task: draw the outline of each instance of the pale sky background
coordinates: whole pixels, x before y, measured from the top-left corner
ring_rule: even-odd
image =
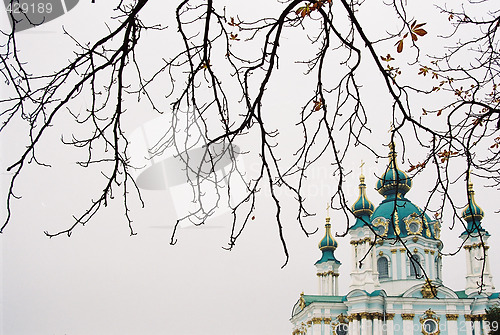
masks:
[[[61,144],[60,136],[71,134],[70,118],[61,116],[40,147],[39,158],[54,165],[51,169],[29,165],[15,190],[24,198],[13,203],[13,219],[0,238],[1,301],[0,310],[0,333],[5,335],[139,334],[289,334],[291,310],[300,293],[313,294],[317,292],[315,262],[321,257],[316,245],[322,237],[326,203],[336,186],[328,165],[320,165],[313,169],[308,188],[311,209],[318,215],[305,221],[309,229],[321,228],[317,234],[307,239],[296,224],[295,206],[291,198],[284,203],[283,223],[290,256],[288,266],[280,269],[285,260],[265,190],[257,205],[255,220],[249,224],[233,251],[224,251],[230,232],[230,217],[227,213],[215,217],[203,227],[182,228],[177,235],[178,243],[174,246],[169,245],[176,209],[170,193],[163,191],[142,191],[147,206],[141,210],[135,203],[132,215],[137,236],[130,237],[120,201],[113,201],[84,227],[78,227],[70,238],[64,236],[48,239],[42,232],[59,230],[71,223],[71,216],[82,211],[101,184],[91,171],[79,169],[73,162],[82,157]],[[62,17],[44,25],[18,34],[20,49],[31,67],[49,72],[70,58],[73,45],[61,32],[61,25],[84,41],[95,41],[105,27],[104,22],[111,14],[111,1],[98,1],[94,5],[86,0]],[[351,203],[357,199],[359,163],[364,158],[369,198],[376,206],[383,198],[374,190],[376,178],[385,169],[386,159],[376,162],[360,150],[348,159],[346,169],[354,171],[346,179],[346,195]],[[273,92],[273,102],[268,104],[270,122],[282,122],[285,113],[296,113],[306,100],[297,79],[286,80],[288,74],[282,70],[280,78],[285,78]],[[477,202],[487,213],[482,225],[491,233],[491,255],[499,253],[498,238],[497,190],[475,184]],[[24,145],[25,133],[20,123],[18,129],[11,128],[0,137],[0,162],[2,171],[14,161],[16,151]],[[464,288],[465,261],[463,253],[445,259],[443,272],[444,284],[457,291]],[[336,238],[340,245],[335,254],[341,262],[340,293],[347,294],[351,264],[348,238]],[[135,112],[130,105],[124,127],[129,133],[158,116],[138,103]],[[167,40],[155,41],[143,49],[145,59],[158,59],[177,40],[169,35]],[[385,154],[389,121],[381,114],[379,126],[374,128],[375,150]],[[381,113],[390,108],[390,102],[375,89],[365,94],[370,111]],[[414,179],[414,186],[407,196],[418,205],[423,206],[428,185],[424,174]],[[154,19],[171,26],[171,13],[177,4],[162,1],[159,10],[147,12]],[[447,252],[458,246],[461,229],[448,230],[444,221],[442,237]],[[341,232],[346,222],[338,212],[331,212],[334,231]],[[259,6],[254,2],[241,1],[232,9],[247,13]],[[491,260],[494,283],[498,283],[500,273],[494,255]],[[410,145],[408,155],[418,161],[420,147]],[[241,156],[240,164],[248,171],[252,171],[252,160]],[[365,85],[373,83],[368,69]],[[4,200],[6,184],[2,184],[2,196]],[[290,38],[290,46],[299,43]],[[2,28],[7,23],[2,15]],[[3,173],[2,183],[8,175]]]

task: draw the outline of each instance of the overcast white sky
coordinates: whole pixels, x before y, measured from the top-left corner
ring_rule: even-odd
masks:
[[[325,205],[335,188],[328,165],[320,165],[311,172],[309,191],[312,209],[319,214],[306,222],[309,228],[321,227],[319,233],[307,239],[296,224],[292,199],[284,204],[285,235],[290,253],[290,262],[281,270],[285,258],[279,241],[273,213],[264,194],[257,206],[255,217],[231,253],[221,248],[227,245],[230,217],[226,213],[214,218],[205,226],[180,229],[176,246],[168,245],[177,208],[168,191],[143,191],[146,209],[134,208],[132,215],[137,236],[130,237],[120,202],[115,200],[86,226],[78,228],[70,239],[64,236],[49,239],[43,234],[44,230],[55,230],[71,222],[71,215],[79,213],[94,194],[92,187],[99,187],[98,180],[88,171],[77,168],[73,162],[79,157],[60,144],[61,134],[69,135],[70,118],[61,117],[55,120],[58,124],[43,142],[39,157],[54,165],[51,169],[28,165],[25,177],[19,180],[16,192],[24,197],[13,204],[13,220],[0,238],[1,283],[0,333],[5,335],[48,334],[288,334],[291,329],[289,321],[291,310],[300,293],[315,294],[317,290],[314,262],[321,257],[316,245],[323,236]],[[105,30],[104,21],[111,15],[109,1],[98,1],[94,5],[86,0],[62,17],[44,25],[19,34],[20,49],[33,68],[53,69],[70,57],[73,45],[61,32],[61,24],[84,40],[95,41],[99,31]],[[376,173],[380,175],[387,162],[366,158],[366,152],[359,151],[350,158],[347,168],[355,172],[348,177],[346,184],[350,201],[356,200],[359,162],[364,158],[368,189],[368,196],[375,205],[383,199],[374,189]],[[498,215],[494,214],[497,191],[484,188],[479,182],[476,186],[476,200],[485,211],[484,227],[491,233],[491,254],[498,254]],[[269,106],[276,114],[272,121],[279,123],[286,111],[294,112],[305,103],[297,97],[300,87],[295,80],[283,82]],[[15,150],[23,146],[25,134],[21,124],[19,129],[11,129],[0,138],[0,161],[2,172],[14,160]],[[460,253],[455,258],[446,258],[444,264],[444,284],[459,291],[464,288],[464,255]],[[340,293],[347,294],[351,264],[348,238],[337,238],[339,245],[336,255],[341,262]],[[130,133],[157,117],[152,111],[129,112],[125,127]],[[425,176],[414,179],[414,187],[407,196],[417,204],[423,205],[427,190]],[[391,103],[374,91],[367,95],[371,111],[389,110]],[[458,245],[460,229],[449,231],[443,227],[443,241],[448,252]],[[374,131],[381,143],[373,144],[379,152],[384,152],[383,145],[387,140],[388,121],[381,118],[380,125]],[[172,41],[154,43],[143,53],[150,58],[161,55]],[[341,231],[344,220],[332,211],[333,230]],[[247,171],[252,171],[252,161],[240,156],[240,163]],[[162,13],[171,13],[174,6],[162,1]],[[498,282],[500,270],[492,265],[494,283]],[[241,1],[241,12],[247,11],[248,1]],[[2,27],[7,23],[2,15]],[[366,83],[371,83],[368,71]],[[6,194],[2,184],[2,198]],[[9,175],[3,174],[3,183]]]

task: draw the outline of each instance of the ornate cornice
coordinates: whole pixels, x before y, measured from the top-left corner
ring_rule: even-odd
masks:
[[[361,312],[363,313],[359,313],[361,317],[361,319],[367,319],[371,318],[371,313],[365,312]]]
[[[337,277],[339,276],[339,273],[335,273],[334,271],[326,271],[328,272],[317,273],[316,275],[319,277],[324,277],[330,275]]]
[[[403,320],[413,320],[413,319],[415,315],[414,313],[402,313],[401,316]]]
[[[467,250],[478,248],[480,248],[484,247],[486,249],[490,248],[488,247],[490,246],[485,246],[484,243],[474,243],[471,245],[465,245],[463,248]]]
[[[465,314],[464,316],[466,321],[477,321],[486,320],[486,314],[477,314],[473,315],[469,314]]]
[[[311,320],[313,325],[314,324],[321,324],[321,323],[323,320],[323,318],[319,317],[313,317]]]
[[[351,239],[350,244],[356,245],[366,243],[364,242],[372,243],[371,238],[369,237],[365,237],[365,238],[358,240],[352,240]]]

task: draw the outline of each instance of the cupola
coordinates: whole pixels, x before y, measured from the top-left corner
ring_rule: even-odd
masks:
[[[366,195],[366,191],[365,176],[361,173],[359,180],[360,180],[359,189],[359,196],[355,203],[351,207],[353,213],[356,217],[369,216],[373,213],[374,207],[373,203],[369,201]]]
[[[392,141],[389,145],[390,152],[389,153],[389,164],[385,172],[379,179],[376,185],[377,191],[386,198],[392,195],[399,195],[403,196],[412,188],[412,180],[404,171],[400,170],[397,166],[397,159],[396,161],[397,154],[395,150],[395,146]]]
[[[462,217],[467,223],[467,230],[462,233],[462,236],[472,233],[476,233],[481,232],[486,233],[486,235],[490,235],[481,225],[481,221],[484,216],[484,212],[476,203],[474,194],[473,185],[471,181],[469,175],[468,192],[468,203],[462,212]]]
[[[334,252],[337,248],[338,244],[333,237],[331,233],[330,217],[326,217],[325,234],[321,241],[319,242],[318,246],[322,253],[322,258],[315,263],[317,264],[329,261],[333,261],[338,264],[341,262],[337,260],[334,255]]]
[[[474,194],[473,186],[469,176],[468,191],[468,198],[469,202],[465,208],[462,212],[462,216],[464,220],[468,222],[475,221],[479,224],[482,219],[483,219],[484,215],[484,211],[479,207],[475,201]]]

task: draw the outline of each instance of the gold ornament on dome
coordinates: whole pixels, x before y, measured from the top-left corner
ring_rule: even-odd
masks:
[[[389,220],[386,219],[382,217],[377,217],[372,221],[372,225],[376,228],[373,230],[375,230],[379,236],[386,237],[388,232],[388,230]],[[380,231],[382,230],[376,229],[380,227],[382,227],[384,228],[383,232]]]
[[[405,223],[406,227],[406,229],[409,235],[421,235],[423,228],[422,221],[420,217],[415,213],[414,213],[403,219]]]

